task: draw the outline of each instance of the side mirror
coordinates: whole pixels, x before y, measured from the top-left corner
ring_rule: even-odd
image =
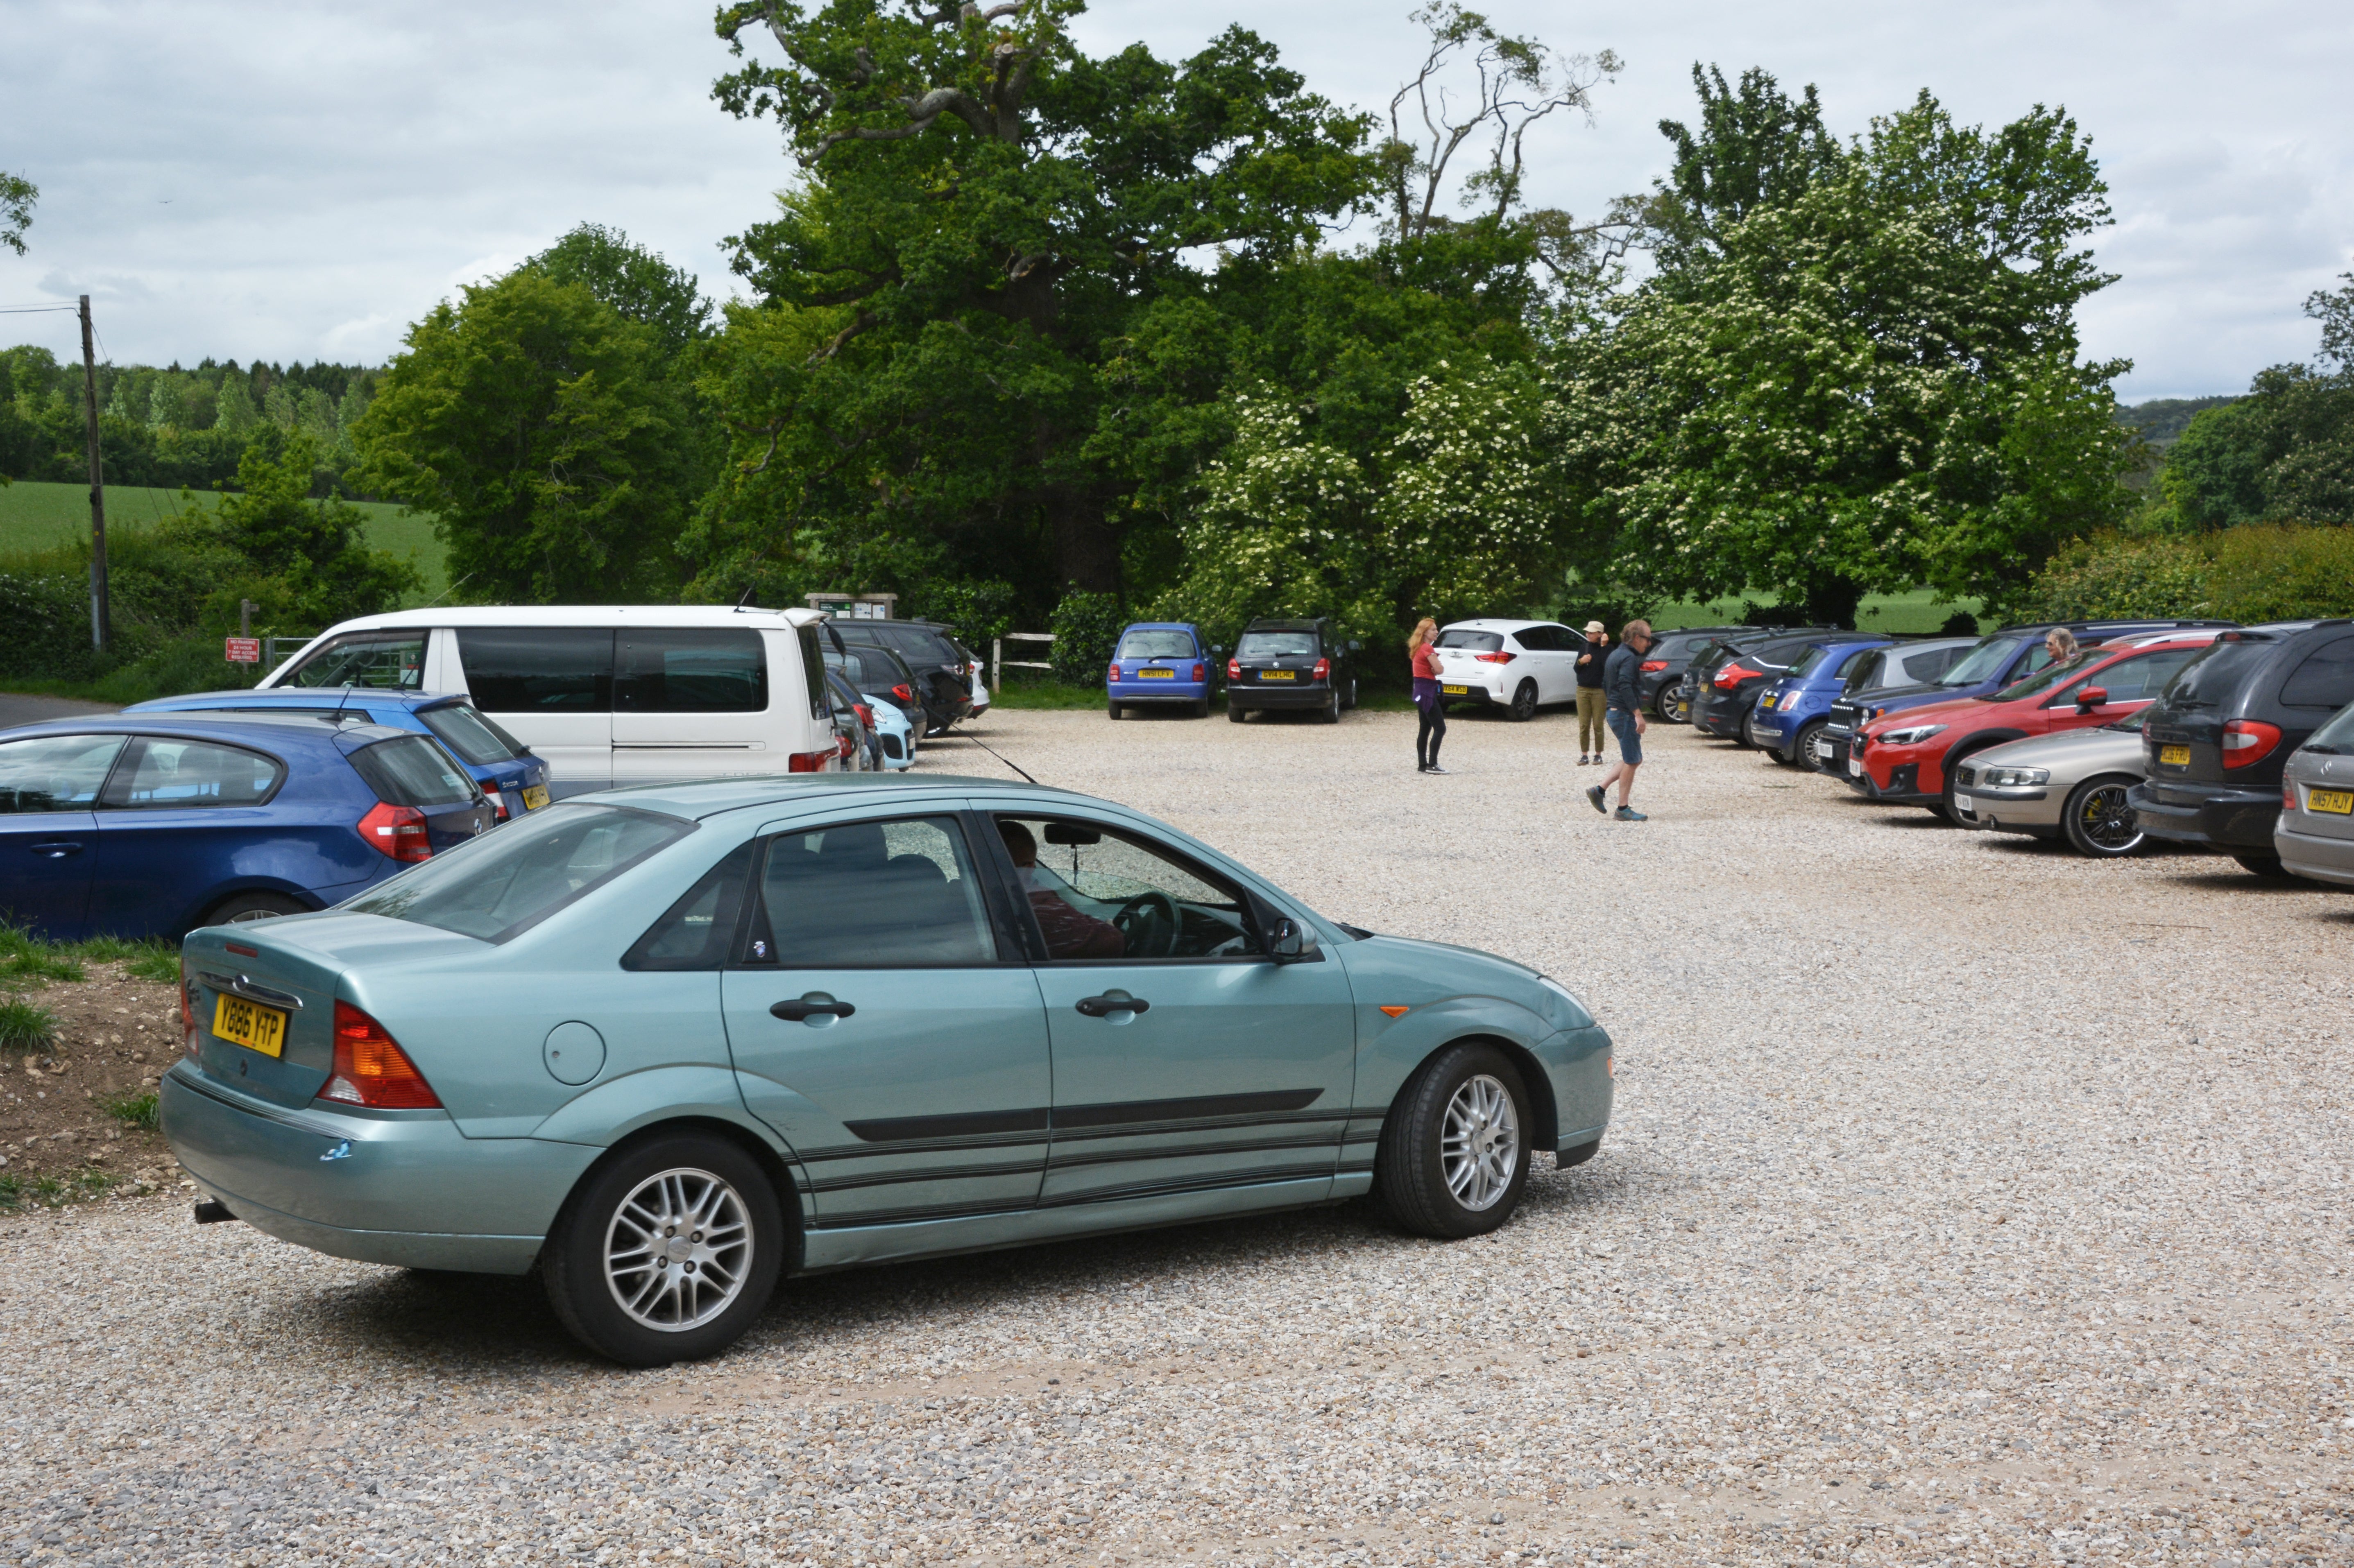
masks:
[[[1225,645],[1219,644],[1213,644],[1209,650],[1213,657],[1223,656],[1226,651]]]
[[[1363,646],[1362,641],[1358,640],[1350,640],[1347,644],[1347,648],[1351,652],[1361,651]]]
[[[2105,705],[2109,699],[2109,694],[2104,687],[2089,686],[2079,690],[2075,699],[2076,705],[2081,711]]]
[[[1287,917],[1275,920],[1270,928],[1268,948],[1269,955],[1279,963],[1297,962],[1315,958],[1319,952],[1318,943],[1295,921]]]

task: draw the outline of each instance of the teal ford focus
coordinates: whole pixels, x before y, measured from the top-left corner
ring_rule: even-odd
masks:
[[[1565,987],[1499,957],[1337,925],[1202,842],[1118,804],[1050,789],[969,779],[851,775],[638,788],[575,798],[439,856],[332,910],[192,933],[183,947],[185,1052],[162,1082],[162,1122],[177,1156],[222,1211],[273,1235],[343,1257],[429,1269],[541,1275],[556,1315],[584,1344],[622,1363],[653,1364],[716,1353],[747,1330],[783,1276],[1375,1195],[1401,1226],[1437,1238],[1491,1232],[1512,1214],[1539,1148],[1571,1166],[1596,1153],[1612,1107],[1611,1043]]]

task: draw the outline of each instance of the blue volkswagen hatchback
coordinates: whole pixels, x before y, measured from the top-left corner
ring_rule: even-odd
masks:
[[[1205,717],[1209,712],[1214,650],[1204,648],[1196,627],[1187,623],[1148,623],[1132,624],[1123,630],[1107,673],[1108,716],[1117,721],[1126,708],[1141,705],[1183,705],[1195,717]]]
[[[522,1276],[536,1266],[557,1318],[588,1346],[620,1361],[646,1365],[716,1353],[747,1330],[782,1276],[1375,1196],[1402,1228],[1441,1239],[1494,1232],[1512,1215],[1538,1150],[1572,1167],[1598,1152],[1613,1107],[1612,1043],[1567,988],[1503,958],[1335,923],[1206,844],[1109,800],[990,779],[861,774],[624,789],[567,800],[320,914],[192,934],[184,949],[186,1053],[162,1080],[162,1127],[220,1217],[334,1255],[408,1266]]]
[[[176,938],[196,926],[238,923],[319,909],[491,828],[493,815],[480,789],[434,739],[405,729],[256,715],[137,714],[82,716],[0,732],[0,916],[59,940],[99,935]]]
[[[1893,644],[1893,638],[1865,634],[1845,637],[1829,636],[1812,644],[1760,697],[1750,723],[1756,742],[1778,761],[1787,765],[1800,764],[1826,723],[1829,708],[1841,695],[1846,679],[1872,652]]]
[[[548,768],[519,741],[474,708],[468,696],[359,687],[291,687],[196,694],[147,701],[122,710],[131,713],[214,711],[342,717],[430,735],[455,756],[488,796],[500,821],[548,805]]]

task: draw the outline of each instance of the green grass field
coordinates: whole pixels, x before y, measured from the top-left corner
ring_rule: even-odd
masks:
[[[42,550],[86,535],[90,524],[87,487],[64,483],[20,481],[0,488],[0,554]],[[369,518],[367,532],[371,545],[411,560],[426,581],[419,602],[429,602],[442,593],[447,585],[442,548],[433,534],[431,518],[390,503],[355,503]],[[157,488],[109,486],[104,493],[109,525],[151,526],[180,508],[180,492]],[[198,502],[208,504],[217,500],[217,495],[198,493]]]

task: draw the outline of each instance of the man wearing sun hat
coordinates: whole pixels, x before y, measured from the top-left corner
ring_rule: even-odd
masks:
[[[1575,662],[1580,747],[1579,766],[1603,763],[1606,703],[1604,683],[1609,639],[1601,620],[1588,620]]]

